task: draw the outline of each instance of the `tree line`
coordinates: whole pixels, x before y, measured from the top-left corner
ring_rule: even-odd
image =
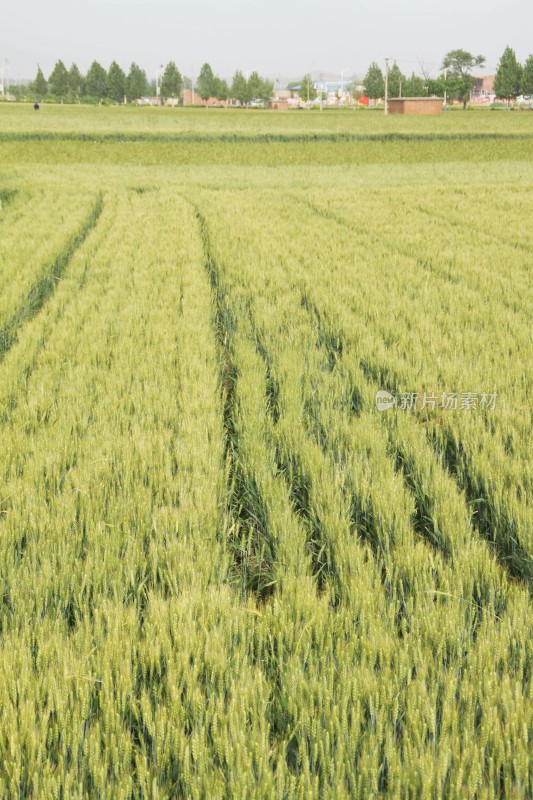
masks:
[[[449,51],[444,58],[441,68],[441,73],[438,78],[420,77],[414,73],[409,77],[405,77],[395,61],[388,74],[388,98],[407,97],[442,96],[446,93],[448,100],[461,100],[466,107],[476,80],[472,73],[473,68],[482,68],[485,63],[485,56],[475,55],[466,50],[458,49]],[[533,96],[533,54],[529,56],[523,66],[518,61],[514,50],[508,46],[500,58],[495,77],[495,93],[498,98],[510,100],[522,95]],[[383,99],[385,92],[385,76],[377,63],[372,61],[364,80],[364,92],[371,99]]]
[[[74,62],[68,70],[63,61],[58,60],[47,80],[39,65],[36,77],[30,86],[30,91],[36,100],[53,99],[68,102],[99,102],[107,100],[114,102],[124,102],[124,99],[136,100],[156,88],[150,85],[145,71],[133,61],[127,75],[117,62],[113,61],[107,70],[97,61],[93,61],[87,73],[83,74]]]
[[[205,62],[199,73],[195,88],[202,99],[214,98],[221,101],[232,99],[239,101],[243,105],[247,105],[256,99],[266,103],[272,98],[274,91],[273,82],[263,78],[255,71],[251,72],[248,78],[239,70],[235,72],[231,85],[214,73],[210,65]]]
[[[112,62],[107,71],[98,61],[93,61],[85,76],[74,62],[68,70],[63,61],[58,60],[47,80],[39,65],[35,79],[30,86],[30,90],[35,99],[50,99],[67,102],[109,102],[116,103],[131,102],[148,95],[156,95],[156,82],[148,80],[146,72],[133,61],[127,74],[116,61]],[[182,76],[175,63],[171,61],[166,66],[160,80],[160,95],[162,99],[180,99],[184,89],[193,89],[203,101],[213,97],[221,102],[233,98],[246,106],[254,100],[260,100],[266,103],[273,95],[273,83],[263,78],[254,70],[247,78],[239,69],[235,72],[231,84],[216,75],[209,63],[204,63],[194,85],[191,79]]]
[[[134,101],[144,96],[156,94],[155,80],[149,81],[145,71],[133,61],[127,74],[114,60],[107,71],[99,62],[93,61],[85,76],[74,62],[68,70],[62,60],[58,60],[47,80],[40,67],[29,89],[36,99],[52,99],[68,102],[109,102],[118,103]],[[413,74],[405,76],[395,61],[388,73],[388,98],[407,97],[446,96],[450,100],[458,99],[466,106],[475,83],[472,69],[484,67],[485,59],[482,55],[476,56],[465,50],[450,50],[443,59],[441,74],[436,78]],[[246,106],[256,99],[266,103],[273,97],[274,84],[253,71],[247,78],[240,69],[236,71],[230,84],[215,73],[207,61],[202,67],[193,88],[202,100],[213,98],[222,101],[233,99]],[[507,46],[500,59],[495,78],[495,95],[500,98],[511,100],[520,95],[533,96],[533,54],[528,57],[524,65],[519,64],[513,49]],[[183,76],[173,61],[167,64],[161,77],[160,94],[162,99],[180,99],[184,89],[193,89],[192,79]],[[385,93],[385,77],[377,62],[372,62],[364,79],[364,93],[373,100],[383,98]],[[296,87],[302,101],[312,101],[319,95],[310,76],[306,77],[288,88]],[[355,84],[350,89],[352,96],[357,97],[362,93]]]

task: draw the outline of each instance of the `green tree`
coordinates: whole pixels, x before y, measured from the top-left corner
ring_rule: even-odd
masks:
[[[388,82],[388,98],[397,98],[404,94],[404,91],[406,79],[400,69],[395,62],[393,66],[389,71]]]
[[[102,99],[106,98],[108,89],[107,82],[107,74],[105,70],[97,61],[93,61],[86,76],[86,91],[89,96],[102,100]]]
[[[110,65],[107,75],[108,97],[116,103],[123,103],[126,92],[126,77],[124,72],[115,60]]]
[[[197,92],[204,101],[215,96],[215,76],[211,67],[208,63],[204,63],[199,73],[196,85]]]
[[[309,74],[306,74],[300,82],[298,91],[300,99],[304,102],[313,102],[318,96],[316,88]]]
[[[179,98],[181,94],[183,86],[183,80],[181,75],[174,62],[170,61],[166,66],[161,83],[161,94],[162,98]]]
[[[514,99],[521,93],[522,71],[522,67],[518,62],[514,50],[507,45],[499,61],[495,77],[495,93],[498,98]]]
[[[364,80],[364,86],[366,95],[370,98],[374,100],[384,97],[385,90],[383,73],[376,62],[372,62],[368,70]]]
[[[481,55],[475,56],[468,51],[461,49],[457,49],[448,52],[443,59],[442,70],[446,72],[447,78],[447,91],[449,96],[459,98],[463,103],[463,108],[466,109],[475,80],[471,73],[475,67],[483,67],[485,62],[485,57]]]
[[[241,71],[237,70],[234,74],[231,89],[231,96],[243,105],[247,105],[250,101],[248,82]]]
[[[228,85],[226,81],[217,76],[215,76],[213,88],[214,92],[213,96],[217,99],[221,101],[227,100],[230,94],[230,90]]]
[[[526,96],[533,96],[533,53],[527,59],[524,65],[522,74],[521,89],[522,93]]]
[[[406,78],[404,83],[402,83],[402,95],[405,97],[424,97],[427,93],[426,86],[423,78],[417,75],[413,72],[409,78]],[[439,92],[435,93],[439,95]]]
[[[268,103],[272,96],[274,87],[272,82],[264,79],[259,75],[257,71],[253,71],[248,80],[248,93],[250,100],[258,99],[266,103]]]
[[[61,60],[58,60],[55,65],[53,70],[48,79],[48,89],[51,94],[57,97],[66,97],[69,92],[68,72],[64,64]]]
[[[39,98],[44,98],[48,91],[48,85],[43,73],[39,65],[38,66],[37,75],[31,86],[33,93]]]
[[[259,95],[260,99],[267,103],[271,100],[274,94],[274,82],[263,78],[261,82],[262,84]]]
[[[83,76],[76,64],[73,63],[68,73],[69,93],[74,96],[78,97],[84,94],[85,86],[85,81]]]
[[[430,78],[424,86],[424,91],[423,95],[431,96],[444,97],[445,91],[447,98],[453,95],[453,85],[450,81],[445,80],[444,76],[440,76],[437,78]]]
[[[134,100],[138,99],[147,93],[148,85],[146,74],[135,62],[132,62],[126,81],[126,94],[129,100]]]

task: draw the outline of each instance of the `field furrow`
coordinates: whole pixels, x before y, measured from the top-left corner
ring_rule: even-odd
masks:
[[[27,316],[31,317],[53,289],[72,254],[98,220],[101,209],[101,201],[95,193],[88,197],[82,194],[41,189],[30,193],[24,192],[17,200],[17,215],[5,223],[0,243],[0,342],[4,348],[9,347],[13,331]],[[43,236],[43,229],[48,232]]]

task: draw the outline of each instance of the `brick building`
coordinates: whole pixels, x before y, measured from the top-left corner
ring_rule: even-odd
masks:
[[[432,98],[423,97],[419,98],[392,98],[388,100],[388,109],[390,114],[430,115],[438,115],[442,113],[443,109],[443,102],[442,98]]]

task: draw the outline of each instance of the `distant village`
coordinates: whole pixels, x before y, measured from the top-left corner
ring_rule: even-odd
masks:
[[[308,74],[297,80],[263,78],[255,71],[246,74],[238,69],[230,80],[218,76],[206,61],[195,78],[183,76],[173,61],[159,67],[151,81],[140,66],[134,62],[126,73],[115,60],[107,69],[94,60],[84,76],[75,63],[69,68],[59,59],[47,79],[39,66],[34,81],[9,81],[9,67],[0,68],[0,93],[3,101],[46,103],[131,104],[142,106],[264,108],[279,110],[350,108],[383,108],[391,113],[440,113],[449,106],[476,107],[531,107],[533,103],[533,53],[522,66],[511,47],[507,47],[501,57],[495,74],[480,74],[485,67],[485,57],[462,50],[451,50],[445,55],[438,77],[433,77],[422,70],[423,74],[404,75],[395,60],[385,58],[385,70],[373,61],[364,76],[328,73]]]
[[[272,98],[266,103],[260,100],[251,103],[252,106],[283,110],[316,107],[336,108],[354,106],[378,107],[383,105],[384,97],[370,99],[365,93],[364,77],[358,76],[345,81],[334,78],[328,79],[317,78],[312,81],[315,95],[313,101],[300,96],[301,86],[297,84],[290,88],[274,88]],[[179,102],[172,98],[148,97],[139,99],[138,104],[165,105],[177,105],[205,107],[227,107],[240,105],[239,101],[230,99],[222,101],[214,97],[204,100],[190,88],[182,91],[182,96]],[[487,106],[497,102],[495,91],[495,75],[476,77],[470,96],[470,103],[479,106]],[[525,102],[526,98],[519,96],[517,102]],[[460,100],[452,101],[459,105]],[[396,99],[390,96],[389,100]]]
[[[311,89],[312,99],[307,98],[300,82],[280,88],[274,80],[272,84],[272,94],[269,99],[253,98],[245,101],[231,97],[223,98],[212,96],[204,98],[188,79],[189,88],[182,88],[179,96],[163,96],[155,80],[146,87],[151,90],[138,97],[129,99],[126,94],[121,102],[131,102],[139,106],[198,107],[230,107],[267,108],[281,110],[316,108],[366,107],[370,108],[383,105],[385,97],[369,98],[365,91],[365,76],[351,76],[344,79],[334,75],[326,77],[311,77]],[[67,91],[64,97],[51,96],[47,91],[35,94],[30,80],[13,81],[10,85],[0,82],[0,93],[3,100],[29,102],[37,99],[41,102],[83,102],[82,97],[72,98]],[[498,102],[495,90],[495,75],[477,76],[470,94],[470,103],[479,106],[487,106]],[[518,96],[516,102],[525,102],[526,98]],[[100,102],[105,102],[107,98],[102,98]]]

